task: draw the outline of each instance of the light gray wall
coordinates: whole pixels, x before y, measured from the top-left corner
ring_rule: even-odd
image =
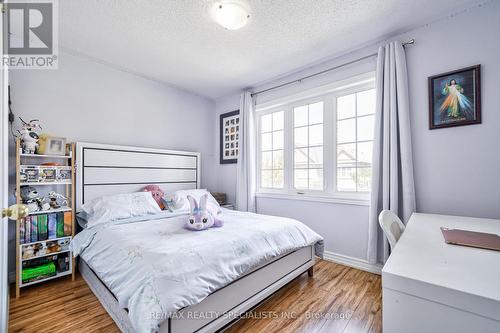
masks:
[[[500,29],[500,1],[491,3],[459,13],[394,37],[403,41],[415,37],[416,44],[407,48],[407,62],[409,79],[413,150],[417,203],[417,210],[421,212],[496,218],[500,218],[500,155],[497,147],[500,142],[500,94],[496,92],[500,75],[500,47],[498,36]],[[325,237],[326,251],[366,260],[368,207],[341,204],[315,203],[304,201],[259,198],[256,202],[260,213],[292,217],[300,220]],[[432,75],[476,64],[482,64],[482,102],[483,124],[429,131],[428,126],[428,108],[427,77]],[[374,62],[366,61],[318,78],[259,97],[257,103],[266,101],[374,68]],[[379,42],[310,68],[258,86],[253,89],[258,90],[376,52]],[[229,197],[234,199],[235,187],[235,166],[222,166],[219,179],[219,188],[229,192]],[[215,100],[217,113],[222,113],[238,107],[239,96],[235,94]]]
[[[66,137],[70,141],[81,141],[194,151],[201,151],[202,171],[202,187],[215,188],[217,181],[215,174],[214,148],[213,144],[215,133],[213,126],[215,103],[211,100],[177,88],[116,69],[79,56],[75,56],[65,52],[60,52],[59,70],[23,70],[11,71],[10,76],[12,107],[14,114],[26,120],[38,118],[45,132],[58,136]],[[14,228],[10,229],[10,253],[14,253]],[[10,168],[11,184],[14,184],[14,160],[11,155]],[[16,118],[16,127],[20,124]],[[14,199],[11,191],[11,201]]]
[[[500,143],[500,95],[498,87],[500,79],[500,1],[494,1],[490,4],[417,30],[408,35],[414,37],[417,41],[414,47],[409,48],[407,55],[411,109],[413,149],[417,200],[417,209],[422,212],[494,218],[500,218],[500,155],[498,147]],[[444,129],[428,130],[428,104],[427,77],[481,63],[482,124]]]

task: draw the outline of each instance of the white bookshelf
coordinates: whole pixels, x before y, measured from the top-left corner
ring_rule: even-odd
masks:
[[[60,208],[31,212],[28,215],[29,217],[52,213],[71,212],[71,233],[61,237],[43,240],[38,240],[34,242],[21,242],[20,235],[20,229],[21,223],[24,223],[24,219],[17,220],[16,225],[16,297],[20,297],[22,288],[58,278],[71,275],[74,281],[75,263],[70,249],[39,255],[23,259],[22,256],[23,247],[30,246],[34,246],[48,242],[58,241],[67,239],[71,242],[75,234],[74,197],[75,191],[74,187],[75,173],[74,144],[67,144],[68,155],[50,155],[26,154],[22,152],[20,139],[16,141],[16,195],[17,203],[21,205],[22,201],[20,194],[20,188],[27,185],[36,187],[40,186],[57,188],[68,200],[68,205]],[[67,256],[69,257],[69,270],[58,272],[55,275],[34,281],[23,283],[22,276],[23,264],[33,260],[51,256]],[[71,179],[56,181],[30,182],[21,182],[21,167],[32,166],[46,168],[64,168],[67,170],[70,166],[71,174]],[[42,165],[42,163],[53,161],[62,164],[57,166],[46,165]],[[56,262],[56,271],[58,266]]]

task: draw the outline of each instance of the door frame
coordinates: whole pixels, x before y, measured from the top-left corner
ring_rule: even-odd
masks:
[[[0,54],[2,58],[0,58],[0,164],[0,209],[7,208],[8,204],[8,178],[9,152],[8,147],[9,143],[8,118],[8,69],[3,65],[3,47],[4,29],[3,0],[0,6]],[[9,225],[8,218],[1,218],[0,223],[0,331],[4,332],[8,332],[9,296],[8,271],[8,227]]]

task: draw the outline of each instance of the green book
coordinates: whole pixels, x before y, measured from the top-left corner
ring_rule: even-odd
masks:
[[[34,242],[38,241],[38,222],[37,224],[38,219],[38,215],[35,215],[31,217],[29,231],[30,229],[29,236],[30,242]]]
[[[43,215],[38,215],[38,240],[47,240],[48,238],[48,232],[47,223],[48,223],[46,214],[41,214]]]
[[[54,262],[49,262],[51,263],[44,264],[36,267],[30,268],[26,268],[22,269],[22,279],[23,283],[25,283],[43,278],[49,277],[55,275],[56,275],[56,268]]]
[[[64,237],[64,213],[62,212],[58,212],[56,216],[56,221],[57,219],[56,226],[56,232],[57,238]]]

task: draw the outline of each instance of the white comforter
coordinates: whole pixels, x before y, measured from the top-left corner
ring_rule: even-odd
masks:
[[[301,223],[291,219],[225,210],[219,217],[226,223],[222,228],[213,228],[203,231],[190,231],[183,228],[187,216],[183,214],[166,213],[116,222],[84,230],[77,234],[72,244],[75,256],[80,255],[118,299],[120,306],[128,309],[131,322],[137,332],[155,332],[161,323],[178,309],[199,303],[210,294],[245,274],[268,259],[305,246],[316,244],[316,254],[322,256],[323,238]]]

